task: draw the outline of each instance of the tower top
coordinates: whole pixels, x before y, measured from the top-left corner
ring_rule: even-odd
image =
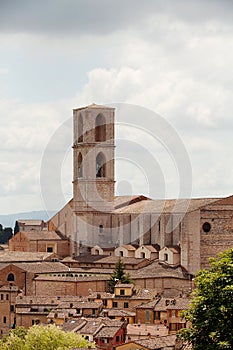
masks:
[[[75,111],[87,109],[103,109],[114,110],[115,108],[107,106],[95,104],[96,103],[92,103],[92,104],[82,107],[74,109],[72,110]]]

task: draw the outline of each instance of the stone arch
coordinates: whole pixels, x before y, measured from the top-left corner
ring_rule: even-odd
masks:
[[[78,157],[78,178],[84,177],[83,176],[83,158],[81,152],[79,152]]]
[[[96,177],[106,177],[106,159],[103,153],[101,152],[99,153],[98,154],[96,158]]]
[[[105,117],[101,114],[98,114],[96,118],[95,125],[95,141],[98,142],[102,142],[106,140],[106,121]]]

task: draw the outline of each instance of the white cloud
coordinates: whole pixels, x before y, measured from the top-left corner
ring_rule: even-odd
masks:
[[[93,12],[87,13],[88,5],[85,9],[83,18],[76,17],[77,23],[71,21],[67,12],[61,15],[63,21],[61,26],[57,23],[51,23],[44,19],[40,23],[40,13],[31,13],[36,22],[12,21],[17,11],[10,17],[11,21],[2,23],[4,30],[0,36],[3,61],[0,68],[1,86],[0,115],[1,119],[0,132],[4,139],[1,144],[1,165],[3,170],[0,175],[1,193],[3,197],[1,211],[6,212],[11,208],[17,211],[27,210],[41,208],[39,177],[41,160],[45,147],[61,123],[72,115],[72,108],[92,103],[104,103],[123,102],[144,106],[157,112],[169,121],[183,138],[191,158],[194,176],[194,195],[211,195],[228,193],[232,186],[232,168],[233,157],[230,151],[233,145],[232,136],[233,120],[232,116],[233,104],[232,92],[233,26],[229,19],[230,7],[229,2],[221,2],[221,7],[216,1],[210,6],[208,1],[197,2],[187,5],[187,1],[180,1],[175,5],[168,1],[169,7],[162,2],[133,2],[135,6],[115,4],[117,10],[107,14],[101,12],[104,0],[98,10],[101,16],[97,18],[90,17]],[[72,188],[68,167],[72,165],[69,155],[62,169],[63,191],[68,197]],[[161,167],[163,174],[167,169],[168,194],[173,195],[175,191],[174,177],[169,160],[164,158]],[[139,176],[131,186],[142,191]],[[152,146],[157,158],[162,157],[162,151]],[[142,143],[143,138],[135,133],[134,138]],[[130,171],[125,175],[121,172],[120,177],[125,180]],[[106,23],[99,22],[102,16],[106,17]],[[152,147],[147,139],[146,148]],[[64,146],[61,140],[60,149]],[[120,18],[123,5],[124,11]],[[11,200],[17,195],[17,200]]]

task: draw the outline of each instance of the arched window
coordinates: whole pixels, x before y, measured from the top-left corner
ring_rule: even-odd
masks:
[[[106,140],[106,122],[105,117],[101,114],[100,114],[96,117],[95,134],[95,141],[98,142],[102,142]]]
[[[78,120],[78,142],[83,142],[83,118],[81,114],[80,113]]]
[[[105,155],[104,157],[103,153],[99,153],[96,158],[96,177],[106,177],[106,164]]]
[[[10,282],[14,281],[14,276],[11,272],[9,275],[8,273],[7,281],[11,281]]]
[[[83,162],[82,155],[83,154],[79,153],[78,158],[78,178],[82,178],[83,176]]]

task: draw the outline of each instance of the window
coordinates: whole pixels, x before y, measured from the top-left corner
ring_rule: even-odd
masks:
[[[146,310],[146,322],[149,322],[150,318],[150,311],[148,310]]]
[[[96,309],[93,308],[92,311],[92,315],[95,315],[96,313]]]
[[[47,251],[48,253],[52,253],[53,251],[53,247],[47,247]]]
[[[14,276],[11,272],[9,275],[8,273],[7,281],[14,281]]]
[[[118,306],[118,302],[113,301],[113,308],[117,308]]]
[[[97,155],[96,160],[96,177],[102,178],[100,177],[106,177],[106,162],[104,154],[101,152]]]
[[[103,232],[103,225],[99,225],[99,233],[102,234]]]
[[[161,223],[159,219],[158,224],[158,230],[160,234],[161,228]]]
[[[10,305],[10,311],[13,312],[14,312],[14,305]]]
[[[83,176],[83,160],[82,155],[83,154],[79,153],[78,158],[78,178],[82,178]]]
[[[6,294],[6,300],[9,300],[9,294]]]
[[[79,314],[81,314],[81,310],[80,309],[76,309],[76,313]]]
[[[141,258],[145,258],[145,252],[141,252]]]
[[[105,117],[101,114],[100,114],[96,117],[95,134],[95,141],[98,142],[102,142],[106,140],[106,122]]]
[[[116,342],[119,342],[120,340],[120,336],[116,336]]]
[[[6,323],[7,321],[7,320],[6,316],[3,316],[3,323]]]
[[[178,329],[177,328],[177,324],[175,323],[170,323],[169,327],[170,325],[170,330],[173,331],[177,331]]]
[[[4,294],[1,294],[1,300],[4,300]]]
[[[32,320],[32,325],[36,325],[35,324],[37,325],[40,324],[40,320],[38,319],[34,320]]]
[[[173,310],[171,312],[171,317],[174,318],[176,317],[176,312],[177,311]]]
[[[124,302],[124,308],[128,308],[129,306],[128,302]]]
[[[83,142],[83,119],[81,114],[79,115],[78,124],[78,142]]]
[[[154,320],[160,320],[161,319],[160,315],[160,311],[154,311]]]
[[[122,258],[123,256],[123,251],[120,251],[119,253]]]
[[[166,253],[164,253],[164,261],[168,261],[168,254]]]
[[[207,233],[211,230],[211,226],[209,222],[205,222],[202,226],[203,231],[206,233]]]
[[[120,289],[120,295],[125,295],[125,290],[124,289]]]

